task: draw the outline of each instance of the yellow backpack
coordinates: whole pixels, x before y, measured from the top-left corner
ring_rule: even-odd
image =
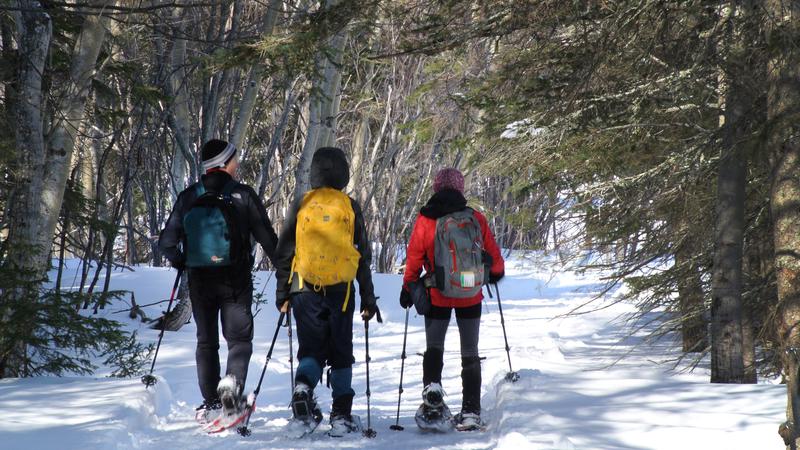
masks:
[[[316,291],[326,286],[348,282],[348,291],[343,309],[345,311],[350,292],[350,282],[355,279],[359,261],[361,255],[354,245],[355,214],[349,197],[341,191],[331,188],[323,187],[308,192],[304,196],[297,215],[295,256],[293,262],[292,272],[299,274],[301,289],[304,282],[311,283]]]

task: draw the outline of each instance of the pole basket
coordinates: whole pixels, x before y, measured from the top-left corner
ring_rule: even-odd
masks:
[[[156,384],[157,380],[155,376],[149,374],[141,377],[141,381],[146,387],[150,387]]]

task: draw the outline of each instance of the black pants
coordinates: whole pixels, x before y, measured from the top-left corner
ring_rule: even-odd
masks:
[[[253,318],[251,309],[252,299],[252,282],[249,278],[237,283],[229,280],[211,279],[189,275],[190,296],[197,333],[196,361],[199,386],[204,399],[208,401],[217,397],[216,389],[220,379],[219,340],[219,321],[221,316],[222,333],[227,343],[228,353],[226,373],[235,376],[243,387],[245,382],[252,350],[253,331]]]

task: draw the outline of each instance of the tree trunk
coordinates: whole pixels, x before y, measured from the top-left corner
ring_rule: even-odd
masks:
[[[256,184],[258,188],[257,192],[260,198],[264,197],[269,179],[269,172],[272,160],[283,139],[283,136],[287,126],[290,112],[294,106],[296,97],[294,91],[296,83],[292,83],[288,88],[285,94],[286,98],[277,124],[275,125],[271,139],[260,168]]]
[[[742,317],[743,358],[744,372],[743,383],[752,384],[757,383],[757,365],[755,339],[755,332],[753,320],[753,312],[744,305]]]
[[[310,188],[309,179],[311,160],[314,153],[318,148],[334,145],[340,93],[342,56],[344,48],[347,28],[343,26],[341,30],[332,37],[326,47],[316,52],[315,59],[315,72],[312,76],[308,123],[308,128],[304,144],[295,174],[295,184],[294,198],[299,199]],[[342,0],[326,0],[325,9],[335,8]]]
[[[746,169],[744,157],[737,147],[725,145],[722,151],[719,167],[714,263],[712,273],[711,337],[712,341],[711,368],[711,383],[742,383],[744,376],[742,337],[742,252],[744,224],[744,207],[746,176]],[[733,105],[728,104],[726,112],[726,129],[740,127],[736,113],[731,111]],[[730,130],[725,135],[734,135],[736,131]]]
[[[19,54],[26,56],[18,59],[17,112],[15,118],[15,142],[17,151],[16,166],[16,196],[11,201],[7,255],[4,261],[4,267],[16,272],[20,280],[19,285],[2,293],[4,303],[11,304],[37,300],[36,296],[45,268],[41,263],[49,252],[51,239],[43,239],[39,232],[46,220],[42,210],[41,196],[44,189],[44,178],[46,157],[43,118],[43,94],[42,85],[45,64],[52,33],[52,23],[49,15],[43,12],[41,2],[20,0],[17,4],[21,11],[15,13]],[[25,346],[23,342],[4,342],[0,352],[0,377],[24,376],[23,370]]]
[[[177,200],[177,196],[186,187],[186,164],[190,162],[191,178],[192,182],[198,179],[198,172],[194,163],[193,151],[190,147],[191,137],[191,132],[188,87],[189,80],[184,69],[187,41],[183,39],[177,39],[174,43],[170,55],[171,75],[168,81],[170,91],[174,97],[170,117],[176,145],[173,151],[172,163],[170,167],[170,192],[173,203]]]
[[[264,66],[260,64],[256,64],[251,68],[244,92],[238,108],[231,136],[228,141],[238,148],[241,147],[248,126],[252,117],[264,73]],[[279,14],[282,12],[283,4],[283,0],[271,0],[268,6],[267,12],[262,24],[261,37],[263,38],[272,34]]]
[[[53,130],[48,140],[46,168],[44,175],[44,190],[41,197],[41,211],[45,218],[43,228],[38,231],[41,240],[46,242],[49,251],[49,243],[53,236],[61,206],[73,152],[77,138],[77,133],[83,120],[96,63],[105,37],[108,17],[87,14],[73,52],[67,93],[64,97],[64,101],[57,116],[61,118],[57,123],[53,124]],[[48,252],[40,255],[40,267],[46,268]],[[114,2],[99,2],[99,4],[111,4]]]
[[[684,352],[703,352],[708,345],[707,334],[707,328],[703,313],[705,309],[704,300],[699,268],[696,259],[696,248],[689,242],[687,236],[687,241],[678,247],[675,253],[675,266],[685,266],[685,270],[681,270],[678,285],[678,292],[681,322],[682,347]]]
[[[723,93],[722,143],[717,188],[716,227],[714,261],[712,271],[711,340],[711,383],[744,383],[744,366],[742,325],[743,243],[745,220],[746,154],[743,149],[746,136],[746,116],[749,100],[746,96],[746,89],[741,80],[745,74],[738,72],[731,74],[732,68],[743,68],[740,42],[744,30],[733,26],[730,19],[739,11],[745,16],[751,12],[747,1],[734,0],[729,3],[729,15],[723,19],[728,23],[727,41],[721,44],[725,65],[720,76],[720,89]]]
[[[772,218],[774,226],[775,264],[779,309],[779,336],[784,367],[784,374],[787,386],[787,421],[778,429],[788,449],[796,449],[800,442],[800,429],[797,424],[800,417],[800,392],[798,388],[800,365],[800,272],[800,161],[800,115],[797,110],[800,103],[800,53],[795,44],[800,38],[800,1],[767,0],[766,5],[766,20],[767,41],[771,42],[767,78],[767,110],[771,133],[768,137],[768,149],[775,163],[770,197]]]
[[[219,112],[224,109],[220,104],[220,99],[223,91],[231,78],[232,69],[225,68],[221,73],[215,73],[203,82],[203,108],[201,114],[201,138],[202,144],[218,135]],[[228,47],[234,38],[238,35],[242,12],[242,0],[234,0],[231,8],[229,4],[221,3],[220,7],[217,32],[217,36],[209,39],[223,42],[223,47]],[[209,29],[209,36],[213,35],[215,22],[212,14]],[[230,10],[229,14],[226,10]],[[231,97],[228,101],[232,101]]]

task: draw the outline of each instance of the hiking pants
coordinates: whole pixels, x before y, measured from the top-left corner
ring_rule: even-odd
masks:
[[[296,324],[299,345],[297,357],[299,362],[295,380],[306,384],[313,388],[321,378],[323,368],[327,365],[331,366],[329,381],[331,385],[334,402],[341,397],[353,398],[354,392],[351,386],[352,380],[352,365],[355,360],[353,356],[353,319],[355,308],[355,301],[351,293],[346,310],[342,311],[347,292],[330,291],[324,292],[299,292],[291,296],[291,304]]]
[[[242,388],[245,383],[250,359],[252,352],[253,328],[253,318],[251,310],[252,298],[252,282],[249,278],[243,282],[235,283],[225,280],[194,277],[189,274],[189,285],[193,314],[197,330],[196,364],[200,389],[204,399],[208,401],[217,397],[216,389],[220,379],[219,340],[219,321],[221,316],[222,333],[227,343],[228,353],[226,373],[235,377]]]
[[[423,382],[425,386],[433,382],[440,383],[443,366],[443,357],[445,337],[450,321],[452,310],[455,309],[456,319],[460,337],[462,368],[461,374],[463,399],[462,404],[462,411],[480,413],[480,399],[481,371],[478,347],[481,311],[483,305],[479,304],[463,308],[452,308],[432,306],[430,312],[425,316],[426,350],[423,360]]]

